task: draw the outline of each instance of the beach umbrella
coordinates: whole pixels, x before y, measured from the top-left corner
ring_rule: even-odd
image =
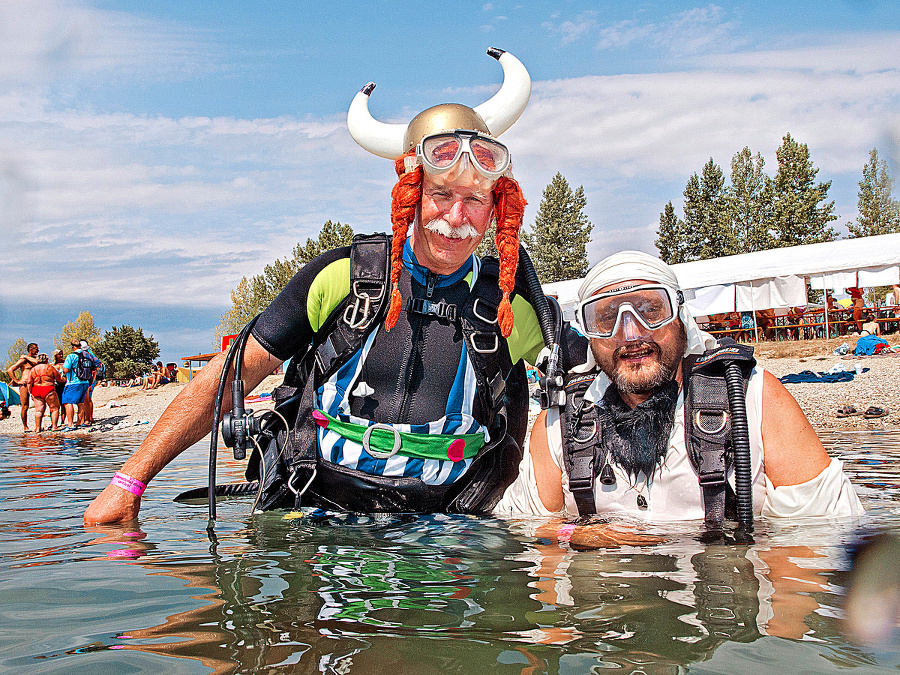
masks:
[[[0,383],[0,398],[6,401],[7,406],[14,405],[20,405],[21,403],[19,393],[11,388],[5,383]]]
[[[849,298],[844,298],[846,299],[837,300],[836,303],[837,304],[844,308],[849,308],[852,304],[852,300]]]

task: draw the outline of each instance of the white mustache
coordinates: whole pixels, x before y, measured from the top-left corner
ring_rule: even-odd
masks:
[[[452,227],[444,218],[437,218],[425,224],[425,228],[431,231],[453,239],[478,238],[479,234],[476,228],[470,224],[464,224],[457,227]]]

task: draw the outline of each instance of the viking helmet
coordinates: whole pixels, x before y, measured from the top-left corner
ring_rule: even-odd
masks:
[[[426,136],[443,131],[462,129],[478,131],[496,137],[510,128],[523,112],[529,100],[531,91],[531,79],[525,67],[516,57],[500,49],[491,48],[486,52],[501,63],[504,73],[504,81],[499,91],[490,99],[473,109],[461,104],[443,104],[432,107],[418,114],[407,124],[391,124],[379,122],[372,117],[368,109],[368,99],[376,85],[370,81],[355,95],[348,112],[348,128],[353,139],[362,147],[375,155],[394,160],[414,148]]]

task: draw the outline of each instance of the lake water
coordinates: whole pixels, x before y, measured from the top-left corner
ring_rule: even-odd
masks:
[[[283,519],[283,512],[249,516],[249,497],[220,502],[216,544],[206,536],[206,507],[174,504],[172,496],[205,482],[206,445],[196,445],[159,476],[146,494],[139,527],[84,529],[81,513],[137,444],[136,438],[106,434],[94,438],[0,435],[0,672],[21,673],[441,673],[754,673],[896,673],[900,665],[899,645],[861,646],[845,638],[842,611],[848,564],[844,549],[860,522],[759,524],[754,545],[700,544],[693,525],[665,528],[666,543],[653,547],[577,552],[555,542],[554,530],[533,521],[458,517]],[[865,524],[897,530],[900,480],[900,432],[827,434],[823,438],[830,452],[844,460],[868,511]],[[219,482],[240,480],[241,467],[222,461]]]

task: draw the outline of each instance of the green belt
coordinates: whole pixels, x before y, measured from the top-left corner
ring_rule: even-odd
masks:
[[[480,433],[455,435],[451,434],[423,434],[408,432],[399,432],[384,425],[366,426],[339,420],[320,410],[315,410],[313,416],[318,425],[336,433],[342,437],[360,444],[372,455],[378,457],[378,454],[395,454],[411,458],[458,461],[475,457],[484,444],[484,435]],[[399,448],[394,450],[399,437]],[[369,439],[363,439],[367,434]]]

